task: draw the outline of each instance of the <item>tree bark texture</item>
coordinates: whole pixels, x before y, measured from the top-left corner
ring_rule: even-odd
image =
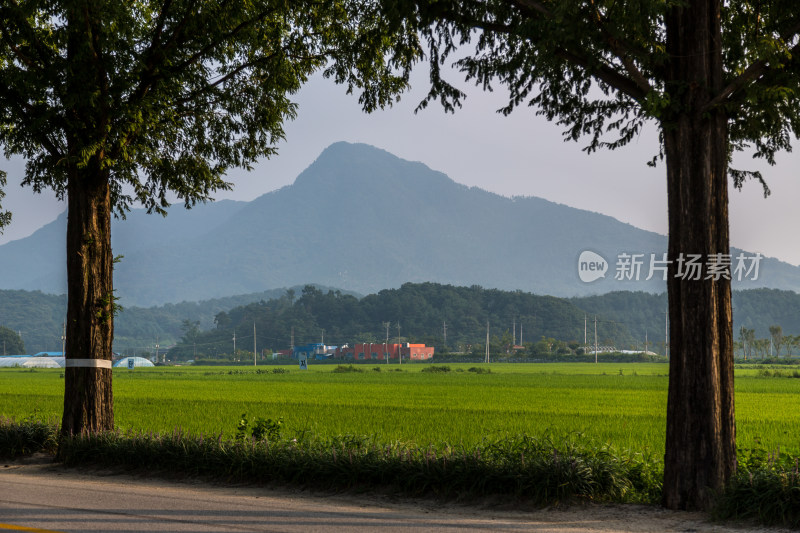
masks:
[[[107,175],[94,164],[88,168],[74,171],[69,180],[68,191],[67,255],[68,297],[66,343],[66,356],[68,366],[71,360],[101,360],[110,362],[112,358],[113,320],[113,295],[112,274],[113,262],[110,237],[110,190]],[[61,432],[65,435],[112,430],[114,425],[111,368],[69,367],[65,368],[65,386],[64,407]]]
[[[668,119],[662,122],[667,163],[670,271],[667,285],[670,323],[670,364],[664,473],[663,504],[670,509],[706,509],[712,504],[715,492],[723,488],[736,468],[733,365],[733,344],[730,281],[723,276],[716,280],[707,269],[707,263],[718,254],[729,255],[727,169],[727,118],[723,109],[701,110],[722,87],[720,4],[717,0],[692,0],[683,6],[670,9],[667,18],[667,48],[671,58],[668,68],[668,91],[673,109]],[[699,280],[687,274],[685,261],[691,254],[699,255],[703,268]]]

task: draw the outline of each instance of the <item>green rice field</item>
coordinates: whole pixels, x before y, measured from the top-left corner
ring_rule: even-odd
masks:
[[[421,445],[470,444],[497,437],[520,434],[561,436],[580,433],[618,449],[663,454],[668,367],[664,364],[631,363],[499,364],[449,364],[451,372],[421,372],[430,365],[356,365],[362,372],[333,372],[335,365],[311,365],[307,372],[294,367],[163,367],[114,370],[115,417],[117,426],[124,430],[171,432],[176,428],[195,434],[233,436],[242,412],[253,418],[283,418],[286,435],[308,432],[321,436],[342,435],[370,435],[383,442],[399,441]],[[741,447],[800,453],[800,380],[791,377],[795,367],[782,367],[782,376],[765,377],[762,369],[746,368],[736,370],[737,443]],[[0,369],[0,414],[19,420],[32,416],[45,419],[59,419],[63,400],[63,370]],[[491,373],[477,373],[475,368],[491,369]]]

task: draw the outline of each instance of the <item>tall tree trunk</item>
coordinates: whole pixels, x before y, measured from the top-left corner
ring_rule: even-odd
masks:
[[[61,430],[64,435],[111,430],[114,426],[111,365],[113,332],[113,298],[112,275],[113,262],[110,237],[111,200],[107,171],[102,170],[95,156],[85,168],[71,170],[68,183],[67,264],[68,284],[68,295],[64,410]]]
[[[110,172],[105,160],[104,147],[110,124],[108,80],[104,66],[100,43],[104,29],[98,11],[103,7],[96,2],[70,2],[66,11],[67,29],[67,59],[70,67],[67,71],[66,86],[68,96],[66,120],[70,127],[67,137],[67,189],[68,200],[67,255],[68,304],[67,313],[65,391],[61,433],[65,435],[113,430],[112,353],[114,299],[112,281],[113,262],[110,237],[111,198],[110,193]]]
[[[670,329],[670,364],[663,497],[664,506],[673,509],[704,509],[710,505],[715,491],[722,489],[736,468],[733,377],[733,344],[730,279],[711,277],[706,265],[718,254],[729,257],[727,170],[727,117],[722,109],[700,111],[720,89],[722,82],[720,3],[715,0],[695,0],[682,7],[670,9],[667,18],[667,45],[670,56],[668,90],[674,110],[672,115],[662,122],[667,163],[670,271],[668,282]],[[685,262],[692,254],[699,255],[703,268],[699,278],[688,275]]]

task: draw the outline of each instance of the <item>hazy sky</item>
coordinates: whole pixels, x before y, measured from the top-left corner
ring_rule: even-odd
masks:
[[[392,109],[367,115],[361,112],[355,96],[345,94],[343,88],[317,76],[295,96],[300,106],[297,120],[286,124],[286,138],[277,157],[259,163],[251,173],[235,170],[228,175],[236,188],[217,197],[247,200],[288,184],[330,144],[337,141],[362,142],[374,145],[405,159],[419,161],[465,185],[476,186],[506,196],[537,196],[575,207],[607,214],[637,227],[666,234],[667,225],[665,167],[649,168],[645,163],[657,152],[656,129],[653,125],[637,141],[622,150],[585,155],[581,143],[563,142],[560,127],[535,114],[535,109],[523,108],[506,117],[494,112],[504,103],[501,90],[488,94],[471,88],[463,109],[452,115],[433,105],[415,115],[413,111],[425,89],[425,76],[419,76],[414,92],[407,94]],[[800,265],[800,248],[795,232],[800,226],[800,160],[795,154],[781,154],[776,167],[762,167],[773,194],[764,200],[760,184],[748,182],[742,191],[731,191],[731,245]],[[13,211],[14,221],[0,238],[0,244],[28,235],[57,216],[65,207],[49,195],[37,195],[19,186],[24,164],[21,160],[0,161],[0,165],[10,174],[3,207]],[[750,159],[736,162],[738,167],[756,168]]]

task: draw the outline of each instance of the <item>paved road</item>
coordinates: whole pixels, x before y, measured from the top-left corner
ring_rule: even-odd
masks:
[[[598,532],[634,531],[639,532],[689,531],[698,532],[755,531],[750,528],[731,528],[708,523],[702,515],[689,513],[672,513],[656,508],[629,506],[598,506],[574,507],[567,510],[525,512],[458,506],[437,506],[426,501],[398,502],[367,496],[333,496],[249,487],[212,486],[196,483],[175,483],[124,476],[106,476],[76,472],[47,464],[4,464],[0,463],[0,531],[69,532],[246,532],[360,533],[378,531],[397,532],[516,532],[523,531],[568,533],[589,531]]]
[[[359,532],[376,531],[409,532],[413,531],[470,532],[507,531],[512,532],[530,530],[530,524],[523,516],[496,518],[476,515],[465,509],[455,513],[434,513],[420,505],[414,506],[359,502],[358,498],[309,496],[301,492],[275,491],[261,488],[205,486],[196,484],[174,483],[123,476],[102,476],[82,474],[50,466],[12,465],[5,467],[0,463],[0,530],[43,531],[76,532],[153,532],[157,531],[194,532]]]

